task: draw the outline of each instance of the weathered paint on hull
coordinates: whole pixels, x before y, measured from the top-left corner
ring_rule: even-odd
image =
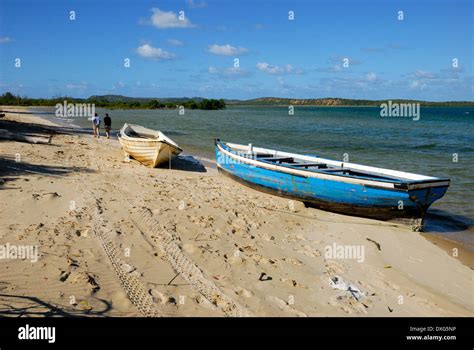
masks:
[[[174,157],[176,154],[176,148],[172,147],[167,144],[162,142],[152,141],[145,141],[136,142],[123,139],[119,137],[119,140],[125,152],[138,161],[144,165],[150,167],[155,167],[160,165],[169,161],[170,157]]]
[[[307,205],[330,211],[351,215],[360,216],[383,220],[388,220],[400,218],[416,219],[423,218],[429,206],[436,200],[442,197],[446,191],[448,187],[439,187],[410,190],[375,188],[367,186],[320,179],[297,176],[277,171],[273,171],[246,164],[229,162],[231,163],[218,163],[219,171],[250,187],[269,193],[305,202]],[[218,148],[216,147],[216,159],[223,159]]]

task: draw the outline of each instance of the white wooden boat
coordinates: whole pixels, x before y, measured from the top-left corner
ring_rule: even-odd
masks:
[[[144,165],[151,167],[155,167],[168,161],[182,152],[182,149],[173,141],[160,131],[149,129],[142,126],[125,123],[121,129],[118,138],[126,155],[135,159]]]

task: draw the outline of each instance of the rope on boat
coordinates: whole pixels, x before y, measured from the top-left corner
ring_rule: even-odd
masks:
[[[151,295],[147,292],[147,288],[135,276],[131,275],[123,269],[124,262],[119,257],[118,249],[112,239],[109,232],[105,232],[101,227],[103,226],[103,220],[101,214],[102,211],[99,203],[96,199],[96,206],[93,215],[93,230],[96,236],[99,240],[104,250],[112,265],[114,270],[120,281],[129,300],[137,307],[141,314],[147,317],[159,317],[160,315]]]
[[[203,273],[194,262],[183,253],[175,238],[172,234],[163,229],[159,223],[153,217],[151,212],[148,208],[144,208],[137,212],[138,218],[135,223],[144,232],[155,237],[158,248],[164,252],[167,259],[177,273],[181,274],[186,281],[190,283],[192,287],[200,293],[210,302],[217,307],[228,316],[232,316],[236,317],[247,316],[248,312],[241,306],[220,290],[212,281],[205,277]]]

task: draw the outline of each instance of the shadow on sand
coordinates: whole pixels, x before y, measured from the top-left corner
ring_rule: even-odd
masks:
[[[16,189],[11,187],[4,187],[5,184],[11,181],[18,179],[18,176],[25,175],[29,175],[33,174],[46,176],[61,177],[77,172],[85,172],[92,173],[94,170],[82,167],[72,167],[56,166],[40,165],[25,163],[24,161],[18,162],[11,156],[0,156],[0,189]]]
[[[66,317],[83,317],[85,316],[108,317],[104,314],[111,310],[111,303],[102,299],[95,298],[102,306],[100,309],[83,311],[83,310],[72,309],[70,305],[65,306],[56,304],[56,305],[46,302],[36,297],[30,296],[23,296],[7,294],[0,294],[0,317],[51,317],[55,316]]]
[[[452,233],[456,232],[469,231],[473,229],[474,225],[474,219],[461,215],[456,215],[446,211],[438,209],[432,209],[427,212],[426,218],[425,231],[432,233]]]
[[[187,155],[185,156],[179,156],[171,160],[170,164],[167,163],[160,166],[159,168],[164,169],[168,168],[174,170],[186,171],[191,172],[205,172],[207,171],[205,167],[199,160],[192,156]]]
[[[13,133],[26,134],[36,134],[46,136],[64,134],[64,135],[85,134],[91,134],[90,130],[81,128],[64,126],[51,126],[33,123],[18,122],[9,120],[4,120],[0,119],[0,129],[4,129],[8,131]]]

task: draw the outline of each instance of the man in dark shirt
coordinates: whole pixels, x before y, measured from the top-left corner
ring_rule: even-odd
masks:
[[[111,123],[111,119],[107,113],[106,114],[104,119],[105,129],[106,135],[109,140],[110,137]]]

